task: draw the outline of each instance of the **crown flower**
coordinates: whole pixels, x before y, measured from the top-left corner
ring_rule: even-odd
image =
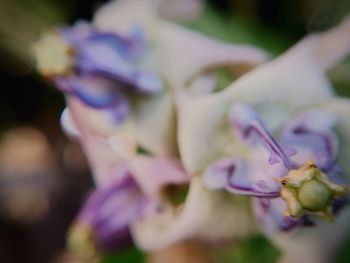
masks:
[[[350,104],[348,100],[335,95],[327,78],[325,72],[348,54],[350,47],[342,37],[350,31],[348,18],[336,27],[325,32],[308,36],[277,58],[256,68],[238,79],[223,91],[198,97],[192,97],[184,92],[179,94],[179,139],[180,151],[185,169],[200,175],[203,183],[207,188],[221,192],[228,192],[235,196],[252,196],[252,206],[259,228],[284,252],[281,260],[288,262],[302,262],[306,259],[311,262],[328,262],[344,237],[343,232],[348,230],[349,209],[347,205],[350,167],[348,161],[350,141],[348,136],[349,124],[346,114],[349,110]],[[329,234],[335,237],[331,245],[327,242]],[[343,43],[340,48],[332,48],[334,42]],[[232,201],[232,208],[237,204]]]
[[[217,67],[248,65],[253,67],[267,60],[266,52],[251,46],[227,44],[192,31],[158,17],[158,1],[120,0],[106,4],[98,10],[91,23],[83,22],[48,33],[34,45],[38,71],[55,84],[65,95],[67,107],[62,113],[61,124],[67,134],[79,140],[89,160],[96,186],[76,220],[70,235],[70,245],[90,258],[97,258],[100,253],[123,246],[131,240],[142,250],[155,250],[192,238],[214,241],[245,235],[251,227],[248,209],[244,203],[227,214],[227,206],[218,205],[227,197],[204,188],[200,179],[185,170],[178,152],[177,135],[177,93],[182,90],[190,91],[193,97],[211,93],[217,84],[214,72]],[[219,227],[214,227],[215,220],[210,220],[212,214],[228,222]],[[244,222],[245,227],[239,227],[236,232],[237,211],[243,211],[240,221]],[[196,207],[204,203],[205,207],[199,214]],[[179,195],[184,197],[178,201],[174,201]],[[198,222],[194,228],[192,221]],[[162,9],[161,14],[169,13]],[[205,87],[201,87],[200,83],[205,83]]]
[[[292,262],[319,262],[328,259],[342,240],[340,234],[349,228],[350,210],[347,206],[348,198],[350,143],[348,113],[350,109],[350,101],[335,96],[325,72],[350,52],[349,41],[343,38],[350,30],[349,18],[330,31],[308,36],[278,58],[268,62],[266,52],[254,47],[224,43],[180,26],[166,19],[179,20],[182,16],[176,13],[177,4],[186,3],[195,7],[193,13],[200,8],[196,1],[172,1],[173,10],[164,9],[167,5],[157,0],[119,0],[110,2],[99,9],[91,22],[79,22],[71,27],[63,27],[43,35],[33,48],[37,61],[37,70],[64,93],[68,107],[62,112],[61,125],[67,134],[78,139],[89,161],[96,187],[88,197],[70,232],[70,246],[90,260],[98,259],[100,253],[119,249],[133,242],[138,248],[147,251],[155,251],[186,240],[199,240],[215,244],[244,238],[258,230],[255,225],[284,251],[282,260],[287,258]],[[243,65],[250,67],[227,87],[221,87],[216,71],[224,68],[230,71]],[[336,237],[331,245],[326,242],[329,234]],[[305,251],[305,242],[310,243],[310,251]],[[324,246],[329,246],[329,250],[320,251]],[[184,20],[192,16],[185,13]],[[341,43],[335,48],[333,42]]]

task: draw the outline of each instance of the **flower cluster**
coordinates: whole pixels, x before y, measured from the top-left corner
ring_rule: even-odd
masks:
[[[67,106],[62,115],[62,126],[67,133],[79,140],[88,158],[96,184],[96,190],[92,193],[76,220],[71,232],[71,246],[84,249],[85,256],[93,257],[100,252],[117,249],[133,242],[141,249],[148,251],[159,249],[184,240],[195,239],[213,242],[243,238],[256,231],[254,219],[263,232],[285,251],[284,258],[296,262],[300,257],[309,258],[311,262],[320,262],[329,258],[342,239],[341,233],[348,228],[347,186],[350,167],[347,159],[350,153],[350,123],[347,118],[350,107],[350,101],[335,96],[324,73],[350,51],[349,42],[341,37],[350,31],[349,19],[331,31],[306,37],[280,57],[269,62],[265,52],[255,47],[224,43],[177,25],[163,17],[166,5],[156,1],[120,0],[104,5],[96,14],[92,22],[83,22],[47,33],[34,45],[38,71],[50,80],[65,94]],[[240,76],[229,86],[218,91],[218,80],[214,70],[221,68],[231,69],[248,65],[253,70]],[[329,245],[326,237],[330,232],[335,237]],[[313,244],[305,248],[305,241]],[[252,208],[246,201],[252,200]]]

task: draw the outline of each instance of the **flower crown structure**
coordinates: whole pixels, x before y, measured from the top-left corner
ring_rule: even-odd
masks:
[[[115,250],[134,242],[141,249],[147,251],[157,250],[184,240],[200,240],[215,242],[241,239],[257,231],[255,225],[285,251],[282,258],[294,262],[307,258],[311,262],[327,261],[342,240],[341,233],[349,228],[348,192],[350,144],[349,100],[335,97],[324,72],[345,57],[350,50],[349,40],[341,37],[350,31],[349,19],[328,32],[307,36],[284,54],[270,62],[265,52],[255,47],[221,42],[168,21],[159,15],[159,1],[120,0],[109,3],[98,10],[92,22],[78,22],[74,26],[57,29],[43,35],[33,48],[37,61],[37,70],[65,94],[67,105],[61,120],[63,129],[71,136],[79,140],[89,161],[96,184],[96,190],[91,194],[72,227],[70,245],[82,248],[86,257],[92,258],[101,252]],[[225,67],[229,69],[248,64],[252,69],[223,90],[217,91],[218,82],[214,69]],[[326,238],[330,233],[335,237],[330,245]]]

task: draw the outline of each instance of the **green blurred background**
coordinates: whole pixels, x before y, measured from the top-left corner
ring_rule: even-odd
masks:
[[[38,38],[40,32],[51,27],[71,23],[78,19],[90,19],[95,9],[107,1],[85,0],[0,0],[0,83],[1,87],[0,104],[0,135],[6,134],[17,127],[26,126],[34,127],[46,137],[59,163],[63,162],[66,147],[71,147],[59,128],[59,117],[64,105],[63,96],[37,75],[33,70],[33,60],[29,51],[30,44]],[[201,16],[184,25],[226,41],[252,44],[267,50],[272,56],[276,56],[285,50],[307,33],[327,29],[341,20],[350,10],[350,1],[345,0],[208,0]],[[63,251],[65,231],[76,213],[85,195],[92,185],[86,165],[77,168],[65,167],[56,171],[60,188],[54,188],[53,193],[49,193],[50,208],[45,215],[36,221],[28,223],[13,219],[0,212],[0,262],[52,262]],[[275,262],[280,252],[263,237],[256,236],[238,244],[233,248],[222,253],[228,262]],[[347,60],[329,72],[329,76],[339,95],[350,96],[350,62]],[[104,262],[143,262],[144,257],[140,251],[130,249],[105,257]],[[339,254],[337,262],[350,262],[350,253],[346,249],[350,244],[350,239]],[[9,186],[8,180],[3,180],[0,173],[0,200]],[[23,189],[23,180],[19,179],[14,184],[19,190]]]

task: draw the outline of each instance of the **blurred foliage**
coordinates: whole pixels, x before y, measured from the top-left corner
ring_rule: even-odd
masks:
[[[118,262],[127,263],[139,263],[144,262],[145,256],[144,258],[144,254],[140,252],[140,251],[134,248],[132,249],[124,250],[116,253],[112,253],[105,256],[101,262],[102,263],[114,263]]]
[[[190,27],[197,30],[217,38],[228,42],[245,43],[252,44],[265,49],[272,54],[276,55],[287,49],[294,41],[295,39],[288,34],[280,32],[261,23],[254,23],[237,15],[230,15],[214,9],[209,6],[209,7],[205,9],[203,15],[188,25]]]
[[[230,249],[221,253],[218,258],[220,261],[218,262],[227,262],[244,263],[265,262],[272,263],[276,262],[280,254],[279,250],[274,247],[264,236],[260,235],[256,235],[248,239],[238,243]]]
[[[343,62],[335,66],[329,73],[329,75],[330,79],[334,86],[338,95],[343,96],[350,97],[350,73],[349,75],[350,69],[350,57]]]

